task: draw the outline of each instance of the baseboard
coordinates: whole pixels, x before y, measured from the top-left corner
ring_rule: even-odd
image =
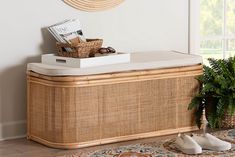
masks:
[[[26,138],[26,134],[23,135],[15,136],[3,138],[0,138],[0,141],[12,140],[15,139]]]
[[[26,121],[22,120],[23,121],[16,121],[12,122],[0,123],[0,141],[14,139],[26,137]]]

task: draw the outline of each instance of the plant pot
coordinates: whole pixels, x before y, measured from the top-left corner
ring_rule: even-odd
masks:
[[[228,114],[225,114],[223,119],[221,123],[221,128],[235,128],[235,115],[233,115],[226,113]]]

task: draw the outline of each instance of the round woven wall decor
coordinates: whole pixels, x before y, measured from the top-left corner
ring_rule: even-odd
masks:
[[[99,11],[108,9],[116,6],[124,1],[125,0],[64,0],[64,2],[73,7],[80,10],[87,11]]]

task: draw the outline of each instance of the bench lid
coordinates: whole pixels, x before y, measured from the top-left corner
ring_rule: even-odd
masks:
[[[131,59],[130,63],[126,63],[109,65],[95,67],[83,68],[74,68],[62,66],[49,65],[40,63],[30,63],[26,66],[28,71],[32,71],[40,74],[52,76],[72,76],[79,75],[77,76],[86,75],[91,75],[109,73],[121,72],[137,70],[145,70],[169,68],[186,66],[190,66],[200,64],[202,64],[202,57],[197,55],[187,54],[182,53],[173,51],[163,51],[159,52],[145,52],[131,53]]]

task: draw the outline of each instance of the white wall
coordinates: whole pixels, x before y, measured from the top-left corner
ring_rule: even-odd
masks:
[[[200,1],[191,0],[190,3],[190,44],[189,42],[190,50],[190,54],[195,54],[200,55]]]
[[[0,49],[1,53],[0,72],[0,139],[4,139],[20,136],[25,134],[26,104],[26,64],[29,62],[36,62],[40,60],[39,56],[43,53],[54,52],[55,48],[55,41],[48,33],[45,27],[68,18],[79,18],[83,26],[85,37],[94,38],[98,37],[104,39],[106,45],[112,46],[120,51],[132,52],[137,51],[164,50],[169,50],[188,51],[188,7],[187,0],[127,0],[119,6],[113,9],[107,11],[92,13],[82,12],[68,6],[59,0],[6,0],[1,2],[0,9]]]

